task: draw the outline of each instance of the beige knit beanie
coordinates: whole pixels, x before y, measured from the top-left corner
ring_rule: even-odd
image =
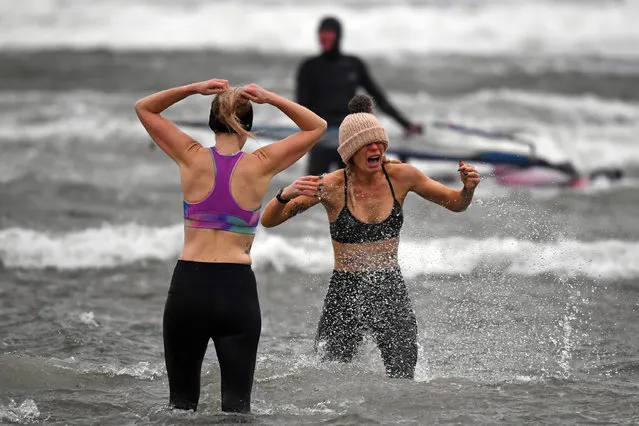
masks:
[[[372,113],[373,106],[373,102],[371,98],[365,95],[355,95],[348,104],[349,114],[342,122],[339,128],[339,143],[338,152],[345,164],[350,158],[362,147],[372,143],[381,142],[387,147],[389,142],[387,132]]]

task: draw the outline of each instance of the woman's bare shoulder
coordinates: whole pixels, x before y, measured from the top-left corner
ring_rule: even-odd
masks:
[[[419,174],[423,174],[421,170],[411,164],[398,162],[389,162],[384,165],[387,172],[392,178],[400,180],[404,180],[408,178],[412,178]]]
[[[325,184],[330,183],[343,183],[344,181],[344,169],[339,169],[332,172],[322,174],[320,177]]]
[[[332,206],[337,201],[339,194],[343,193],[344,181],[344,169],[339,169],[339,170],[321,175],[321,198],[324,205],[328,208]]]
[[[340,169],[330,173],[326,173],[320,176],[322,185],[325,191],[332,191],[338,188],[342,188],[344,184],[344,169]]]

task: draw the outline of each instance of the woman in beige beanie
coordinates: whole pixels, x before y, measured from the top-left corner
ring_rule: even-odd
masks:
[[[413,378],[417,357],[417,328],[415,316],[398,263],[399,234],[403,223],[402,205],[409,192],[414,192],[423,198],[455,212],[465,211],[481,178],[474,168],[460,161],[459,170],[463,188],[457,191],[428,178],[418,169],[408,164],[385,161],[384,155],[389,143],[387,132],[372,113],[372,99],[363,95],[356,95],[349,103],[349,113],[340,126],[338,151],[346,167],[324,176],[304,176],[280,191],[266,206],[261,222],[264,227],[272,227],[321,202],[327,212],[334,253],[334,267],[319,324],[316,342],[324,343],[324,359],[348,362],[353,358],[366,330],[371,331],[381,352],[388,377]]]

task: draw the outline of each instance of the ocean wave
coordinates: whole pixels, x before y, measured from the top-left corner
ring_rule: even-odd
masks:
[[[626,124],[630,125],[639,121],[639,103],[610,99],[605,99],[592,94],[580,95],[568,95],[505,89],[484,90],[458,98],[453,103],[454,108],[464,110],[472,109],[478,107],[486,108],[488,107],[510,109],[514,106],[520,108],[527,108],[529,112],[552,116],[554,121],[567,121],[579,124],[591,123],[596,124],[614,124],[621,125]]]
[[[31,123],[25,123],[13,122],[0,128],[0,139],[11,141],[16,143],[33,142],[45,140],[55,143],[59,146],[74,141],[80,140],[84,143],[124,143],[133,139],[141,139],[148,136],[138,121],[122,119],[114,117],[102,120],[96,117],[91,119],[80,117],[61,117],[56,119],[39,121]]]
[[[639,242],[609,240],[588,242],[573,240],[562,240],[554,242],[538,242],[509,238],[470,239],[458,237],[448,237],[419,241],[403,238],[399,251],[400,263],[406,276],[473,273],[475,269],[492,269],[510,274],[529,276],[543,274],[552,274],[560,276],[583,276],[599,279],[629,279],[639,277]],[[173,261],[178,255],[183,239],[183,228],[181,224],[165,227],[151,227],[134,224],[112,225],[61,234],[39,232],[27,229],[13,228],[0,230],[0,259],[6,268],[52,268],[64,270],[90,268],[111,268],[146,261]],[[259,229],[252,251],[253,265],[258,270],[274,268],[279,271],[298,270],[313,274],[330,272],[333,266],[332,249],[328,238],[287,238]]]
[[[145,380],[153,380],[163,376],[165,371],[164,365],[160,364],[152,364],[147,361],[141,361],[135,365],[122,367],[108,364],[97,367],[88,367],[84,369],[84,373],[93,373],[104,374],[110,377],[123,376],[127,376]]]
[[[286,1],[273,1],[266,7],[259,1],[226,1],[208,2],[196,0],[185,3],[137,1],[127,2],[103,0],[89,3],[79,0],[26,0],[18,2],[0,2],[0,16],[5,16],[1,46],[19,48],[47,48],[62,47],[81,48],[106,47],[118,49],[145,48],[189,48],[210,47],[232,50],[249,49],[267,52],[311,52],[316,50],[315,32],[318,20],[327,13],[339,16],[345,23],[345,49],[365,54],[446,53],[496,54],[519,52],[531,54],[572,55],[589,54],[607,57],[638,57],[639,31],[639,8],[635,2],[482,2],[447,4],[392,3],[376,4],[371,1],[326,4]]]
[[[183,225],[156,228],[129,224],[117,226],[106,225],[102,227],[60,234],[38,232],[30,229],[14,228],[0,230],[0,259],[5,267],[73,269],[92,268],[108,268],[131,264],[146,260],[168,260],[177,256],[183,240]]]
[[[68,91],[60,93],[43,91],[10,91],[0,93],[0,109],[3,113],[0,118],[0,139],[20,143],[27,141],[46,141],[60,144],[79,139],[84,143],[124,142],[145,137],[146,133],[134,114],[134,98],[120,94],[107,94],[90,91]]]
[[[519,120],[521,125],[536,126],[553,125],[571,129],[595,126],[613,131],[630,129],[634,136],[639,120],[639,103],[605,98],[594,95],[574,95],[526,91],[503,88],[499,89],[482,90],[456,97],[437,97],[424,92],[408,94],[394,91],[388,95],[403,109],[411,108],[420,120],[427,122],[437,115],[444,115],[452,120],[464,121],[468,124],[485,125],[481,120],[492,119],[495,123]],[[45,140],[49,143],[65,143],[71,140],[89,143],[122,143],[131,144],[131,140],[150,139],[133,113],[133,100],[123,101],[121,95],[112,96],[90,91],[78,93],[65,93],[55,96],[45,93],[24,92],[24,96],[13,93],[0,93],[0,108],[8,110],[0,119],[0,139],[9,142],[40,141]],[[203,97],[184,105],[169,117],[174,119],[194,116],[193,111],[205,111],[209,105]],[[193,136],[208,143],[214,139],[207,128],[183,127]],[[282,114],[274,114],[270,111],[263,111],[272,125],[291,125],[290,120]],[[379,117],[392,130],[396,124],[384,114]],[[9,108],[16,103],[16,98],[20,99],[22,108],[16,113]],[[101,98],[104,103],[96,103],[95,98]],[[127,108],[127,114],[123,114],[122,108]]]

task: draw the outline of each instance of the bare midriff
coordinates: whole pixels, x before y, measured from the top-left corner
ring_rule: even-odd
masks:
[[[255,236],[251,234],[241,234],[217,229],[193,228],[185,226],[184,237],[184,246],[179,259],[184,260],[206,262],[232,263],[251,264],[250,250]]]
[[[334,269],[345,271],[369,271],[382,269],[399,267],[398,260],[398,254],[399,238],[392,239],[368,243],[348,244],[340,243],[332,240],[335,262]]]

